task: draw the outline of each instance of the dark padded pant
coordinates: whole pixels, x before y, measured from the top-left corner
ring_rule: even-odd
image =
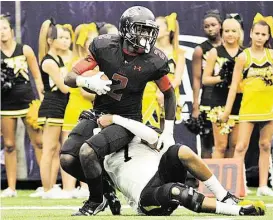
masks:
[[[81,147],[85,142],[89,144],[93,149],[96,153],[99,158],[103,158],[106,155],[110,154],[119,150],[124,147],[133,139],[134,135],[126,129],[118,125],[113,124],[105,128],[98,134],[93,136],[93,129],[98,127],[97,123],[92,120],[82,119],[71,132],[67,140],[64,144],[61,149],[61,154],[69,154],[75,157],[79,157],[79,152]]]
[[[181,145],[175,145],[169,148],[167,152],[164,153],[160,161],[159,165],[158,170],[145,187],[142,191],[140,198],[140,208],[145,214],[150,215],[169,215],[179,206],[176,204],[170,204],[165,207],[156,208],[148,212],[144,211],[141,207],[158,206],[158,204],[153,204],[153,200],[150,199],[156,192],[160,186],[171,183],[185,183],[186,178],[187,174],[187,170],[181,162],[178,156],[178,151]]]

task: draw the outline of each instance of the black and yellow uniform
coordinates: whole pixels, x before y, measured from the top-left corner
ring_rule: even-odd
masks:
[[[211,93],[212,95],[213,86],[208,86],[202,85],[202,91],[200,105],[200,111],[205,111],[210,109]],[[202,64],[201,68],[202,68],[201,78],[202,78],[203,72],[206,65],[207,61],[208,54],[211,49],[214,48],[212,44],[207,40],[206,41],[202,43],[199,45],[201,48],[203,52],[202,59]]]
[[[43,59],[41,62],[40,69],[44,85],[45,93],[45,95],[39,110],[39,114],[38,123],[40,124],[44,124],[46,123],[52,125],[58,125],[62,127],[65,110],[68,102],[69,96],[68,94],[65,94],[60,91],[51,78],[48,73],[44,72],[42,69],[42,65],[44,61],[48,59],[52,59],[58,66],[60,68],[61,74],[65,74],[62,72],[66,72],[64,64],[60,56],[58,56],[59,60],[59,62],[54,59],[51,55],[47,54]]]
[[[215,76],[219,75],[224,63],[231,61],[235,62],[236,57],[242,52],[242,48],[239,48],[237,54],[233,57],[230,56],[226,49],[222,44],[221,46],[220,46],[216,48],[217,52],[217,59],[215,64],[214,69],[213,75]],[[220,87],[214,86],[213,89],[211,97],[211,106],[212,108],[220,106],[222,107],[226,105],[226,101],[228,96],[229,88],[227,87]],[[234,115],[238,116],[240,108],[240,106],[242,98],[242,94],[241,92],[236,94],[236,97],[232,108],[231,115]]]
[[[243,97],[240,111],[239,116],[240,121],[256,122],[263,121],[273,121],[273,58],[271,53],[269,49],[264,49],[264,56],[259,60],[255,58],[252,53],[250,48],[246,48],[244,52],[247,61],[244,67],[243,76]]]
[[[26,56],[23,53],[23,49],[24,45],[17,43],[13,54],[9,57],[4,54],[1,49],[1,57],[7,65],[9,67],[13,69],[15,77],[14,80],[14,86],[7,91],[2,91],[1,98],[1,117],[17,118],[21,117],[25,117],[28,112],[29,108],[29,104],[35,99],[35,97],[30,81],[28,65]]]

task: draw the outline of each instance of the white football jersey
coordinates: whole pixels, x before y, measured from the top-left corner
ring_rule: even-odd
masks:
[[[150,148],[144,144],[138,142],[129,144],[129,155],[132,159],[127,162],[124,162],[124,150],[112,154],[105,157],[104,164],[105,169],[113,181],[116,186],[122,193],[125,197],[129,205],[138,212],[138,204],[140,197],[141,192],[154,175],[158,169],[158,167],[162,154],[157,151]]]

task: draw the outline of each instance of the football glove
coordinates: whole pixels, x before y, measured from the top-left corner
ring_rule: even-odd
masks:
[[[95,92],[99,95],[105,94],[112,89],[109,88],[112,83],[112,81],[110,80],[105,80],[101,79],[101,76],[105,73],[101,72],[100,72],[95,75],[90,77],[78,76],[76,79],[76,83],[78,87],[84,87],[89,89]]]

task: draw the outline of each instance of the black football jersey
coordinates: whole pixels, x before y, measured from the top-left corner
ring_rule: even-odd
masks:
[[[110,80],[112,80],[111,90],[106,95],[96,96],[94,103],[94,110],[105,113],[115,114],[141,121],[142,117],[141,111],[142,107],[142,98],[145,86],[148,81],[158,80],[169,72],[168,61],[164,53],[158,49],[154,47],[151,49],[150,53],[138,55],[131,61],[127,62],[124,57],[122,39],[117,35],[110,35],[106,34],[95,38],[89,49],[92,55],[96,60],[101,71],[105,73]]]

